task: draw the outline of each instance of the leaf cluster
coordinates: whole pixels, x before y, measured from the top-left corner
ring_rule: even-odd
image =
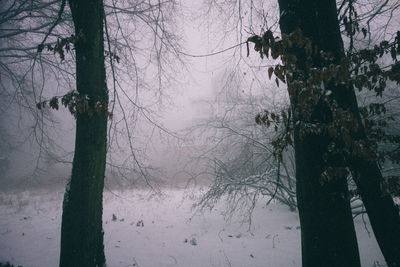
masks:
[[[92,101],[88,95],[82,95],[78,92],[74,90],[62,96],[55,96],[48,100],[42,101],[36,104],[36,107],[40,110],[47,107],[57,110],[59,109],[60,104],[66,108],[68,108],[69,112],[76,118],[78,114],[86,114],[90,117],[93,117],[94,115],[105,116],[110,119],[112,119],[112,113],[108,111],[108,103],[103,101]]]
[[[397,57],[400,53],[400,31],[398,31],[395,40],[390,43],[386,40],[381,42],[379,45],[375,45],[372,49],[363,49],[355,53],[348,53],[347,58],[351,67],[352,80],[354,87],[361,91],[365,88],[376,93],[378,97],[381,96],[385,89],[389,80],[400,84],[400,64],[397,59]],[[377,63],[379,60],[387,59],[388,55],[394,63],[383,67]]]
[[[38,45],[37,52],[37,53],[41,53],[45,48],[49,51],[55,53],[53,54],[58,54],[62,62],[65,58],[65,53],[71,51],[73,45],[80,39],[84,39],[84,37],[83,33],[82,33],[77,36],[76,37],[73,33],[71,36],[63,38],[58,38],[56,44],[46,44],[42,43]]]
[[[400,84],[400,64],[397,59],[400,54],[400,30],[393,42],[383,41],[371,48],[347,53],[345,57],[339,60],[335,59],[332,54],[322,51],[307,38],[302,35],[301,30],[299,29],[289,35],[282,35],[282,39],[274,37],[271,31],[267,31],[261,36],[251,36],[247,42],[253,42],[255,51],[259,52],[261,58],[270,56],[274,59],[281,58],[283,63],[269,68],[268,73],[269,80],[274,77],[278,87],[280,82],[288,84],[288,90],[292,105],[288,111],[284,111],[279,115],[266,110],[256,115],[255,120],[256,124],[274,128],[276,132],[281,131],[272,142],[275,157],[281,162],[283,153],[287,146],[293,145],[293,136],[295,127],[301,139],[312,136],[323,136],[328,139],[328,149],[324,156],[324,160],[328,166],[340,168],[345,167],[350,158],[361,157],[367,160],[384,162],[386,158],[395,163],[400,163],[400,154],[399,149],[389,152],[380,150],[381,144],[391,144],[400,147],[400,136],[395,133],[386,133],[390,121],[394,121],[395,117],[386,115],[387,110],[386,106],[378,101],[367,106],[359,108],[360,120],[356,112],[340,107],[337,102],[337,90],[351,90],[355,88],[361,91],[365,89],[375,92],[377,96],[381,97],[389,82]],[[346,27],[350,34],[360,31],[358,24],[352,27]],[[366,139],[358,138],[361,126],[367,135]],[[383,66],[377,62],[392,60],[390,65]],[[361,29],[365,37],[365,30]]]

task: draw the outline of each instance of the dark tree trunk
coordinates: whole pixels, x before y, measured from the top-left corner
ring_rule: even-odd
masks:
[[[310,136],[299,138],[297,129],[295,139],[297,195],[297,200],[300,218],[302,243],[302,267],[325,266],[360,266],[357,241],[349,201],[347,197],[347,183],[345,174],[339,174],[326,178],[321,177],[324,170],[324,163],[322,159],[323,154],[326,150],[326,142],[323,137],[314,136]],[[326,179],[332,179],[327,182]]]
[[[296,121],[304,123],[328,123],[327,109],[314,107],[311,118],[298,114],[294,116],[295,122],[295,131],[294,135],[297,189],[297,200],[300,218],[302,237],[302,259],[303,267],[326,266],[360,266],[360,262],[357,242],[348,194],[346,175],[344,172],[327,172],[327,163],[323,160],[323,156],[327,151],[327,147],[331,140],[328,135],[307,133],[300,137],[300,125]],[[331,22],[326,14],[336,11],[335,1],[331,0],[306,1],[286,0],[279,0],[281,16],[280,21],[281,34],[289,34],[300,28],[304,36],[311,39],[312,43],[321,49],[335,53],[341,53],[331,43],[341,42],[341,37],[330,31]],[[288,52],[297,57],[297,69],[307,74],[306,57],[304,51],[299,49]],[[289,90],[293,110],[298,110],[301,103],[293,91]],[[319,67],[318,59],[314,58],[313,67]]]
[[[365,206],[374,233],[377,241],[388,266],[400,266],[400,217],[399,210],[394,203],[391,195],[383,191],[381,185],[383,177],[379,167],[377,163],[368,159],[358,156],[353,156],[348,163],[353,178],[359,190],[360,195]],[[357,120],[359,126],[353,136],[354,140],[366,140],[366,134],[361,120],[356,97],[353,87],[343,87],[336,88],[335,95],[339,106],[350,111]],[[337,37],[335,41],[331,42],[332,49],[338,52],[334,55],[340,59],[345,57],[342,38],[338,39],[340,36],[339,26],[337,20],[336,9],[334,13],[330,14],[330,19],[333,23],[328,31],[334,33]]]
[[[102,223],[102,203],[106,155],[107,123],[107,116],[103,114],[84,112],[77,114],[75,150],[71,179],[65,194],[62,219],[60,267],[80,266],[105,266]],[[89,107],[93,107],[94,103],[98,101],[103,104],[108,103],[108,94],[105,75],[104,56],[103,21],[104,9],[102,0],[69,0],[77,39],[75,46],[76,50],[76,72],[77,90],[80,95],[89,95]]]
[[[353,156],[348,163],[349,168],[356,183],[367,212],[376,238],[387,263],[390,266],[400,266],[400,219],[399,212],[393,201],[391,196],[382,191],[381,187],[382,175],[376,162],[372,162],[364,158]],[[296,27],[300,27],[305,35],[309,38],[317,45],[319,49],[333,54],[338,63],[345,55],[337,17],[336,3],[332,0],[307,0],[303,1],[285,0],[279,0],[281,11],[286,10],[280,22],[282,32],[287,34],[293,31]],[[365,140],[366,136],[361,120],[354,90],[352,87],[341,86],[341,87],[330,88],[334,93],[335,98],[340,107],[351,112],[356,117],[359,126],[353,137],[356,140]],[[302,185],[301,179],[299,182]]]
[[[352,174],[357,185],[363,202],[365,206],[375,236],[384,257],[388,265],[392,267],[400,266],[400,223],[399,210],[395,205],[391,196],[382,191],[381,187],[382,175],[378,166],[375,162],[369,162],[365,159],[357,158],[352,160],[351,165]]]

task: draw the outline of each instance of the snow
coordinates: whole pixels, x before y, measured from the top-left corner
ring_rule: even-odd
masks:
[[[182,190],[169,189],[161,196],[155,196],[145,191],[105,192],[104,197],[104,240],[107,265],[111,267],[138,266],[142,267],[163,266],[283,266],[301,266],[300,233],[298,215],[277,203],[272,203],[267,207],[260,205],[256,207],[251,226],[243,222],[243,217],[235,216],[227,223],[222,215],[225,205],[220,205],[210,212],[194,213],[191,207],[198,195],[198,191],[193,195],[188,195]],[[50,267],[58,265],[63,192],[44,193],[40,192],[24,192],[20,193],[0,193],[0,262],[8,261],[14,265]],[[365,227],[360,215],[355,221],[359,242],[362,266],[372,266],[385,263],[372,233],[370,238],[365,228],[371,231],[367,218]]]

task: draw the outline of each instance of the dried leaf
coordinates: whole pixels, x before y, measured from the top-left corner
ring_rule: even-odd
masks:
[[[270,80],[274,71],[273,67],[270,67],[268,70],[268,76]]]
[[[367,32],[368,31],[364,28],[362,28],[362,32],[365,39],[366,38]]]

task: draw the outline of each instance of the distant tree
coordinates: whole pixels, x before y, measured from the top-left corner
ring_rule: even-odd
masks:
[[[289,149],[285,156],[286,162],[277,162],[273,155],[273,147],[271,143],[277,135],[273,127],[260,127],[255,124],[253,116],[261,110],[265,109],[278,111],[287,107],[286,99],[277,98],[272,100],[273,96],[269,95],[270,99],[264,95],[267,89],[254,86],[250,92],[239,90],[247,85],[244,81],[240,81],[237,77],[230,80],[219,92],[215,97],[206,103],[210,114],[207,118],[202,120],[190,129],[192,134],[200,134],[207,144],[207,152],[202,151],[198,153],[207,163],[208,170],[214,177],[209,189],[203,196],[198,204],[199,208],[211,207],[221,198],[227,198],[226,214],[230,216],[238,208],[248,216],[242,216],[251,222],[251,213],[257,202],[261,199],[267,199],[271,197],[288,206],[293,212],[296,208],[294,170],[293,152]],[[281,127],[280,123],[273,126]]]

